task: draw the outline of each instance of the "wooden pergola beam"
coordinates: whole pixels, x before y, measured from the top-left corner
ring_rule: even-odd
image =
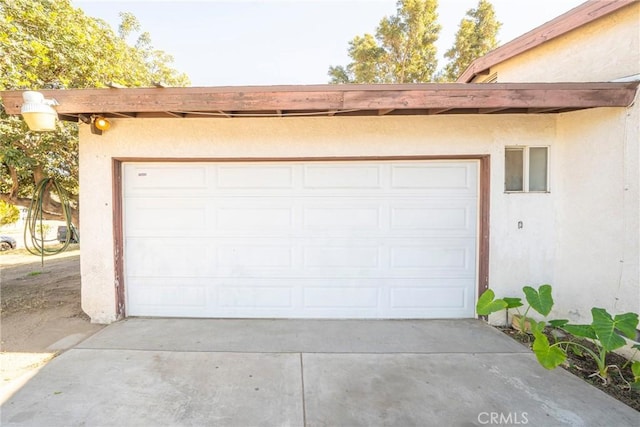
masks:
[[[575,109],[601,107],[625,107],[632,104],[639,82],[623,83],[546,83],[456,84],[378,85],[331,85],[240,87],[188,88],[145,88],[41,90],[46,98],[55,98],[60,105],[55,108],[60,115],[95,114],[131,114],[171,112],[178,115],[194,112],[231,112],[244,113],[270,111],[297,111],[325,112],[329,114],[333,111],[367,111],[388,112],[392,110],[419,110],[435,112],[459,109],[495,110],[510,109]],[[22,91],[2,91],[0,95],[8,114],[19,114],[22,103]]]

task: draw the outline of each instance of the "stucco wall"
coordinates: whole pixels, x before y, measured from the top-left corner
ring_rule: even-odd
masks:
[[[81,168],[81,232],[83,236],[82,273],[82,305],[94,322],[107,323],[115,319],[115,299],[113,266],[112,157],[212,158],[366,156],[491,154],[490,285],[499,294],[518,294],[524,284],[552,283],[556,289],[559,313],[584,312],[596,303],[588,297],[575,298],[574,293],[583,291],[584,285],[595,286],[595,280],[589,280],[581,265],[605,269],[598,277],[610,278],[621,274],[618,262],[597,263],[603,259],[603,253],[626,251],[629,267],[627,280],[617,293],[621,299],[639,298],[632,285],[634,274],[637,282],[638,238],[622,239],[620,226],[613,222],[597,234],[597,243],[605,249],[574,254],[573,245],[584,246],[583,232],[593,229],[592,213],[597,221],[616,216],[623,200],[608,190],[619,187],[623,144],[617,143],[623,131],[624,109],[599,109],[588,113],[555,115],[533,115],[382,117],[363,117],[238,119],[114,119],[110,130],[102,136],[92,135],[86,125],[81,126],[80,162]],[[551,192],[543,194],[504,194],[504,149],[506,145],[550,145]],[[580,177],[600,169],[603,154],[607,161],[590,188],[584,186]],[[638,202],[637,184],[624,202],[628,213]],[[638,215],[633,220],[629,219],[628,227],[637,229]],[[589,141],[587,150],[582,150],[585,139]],[[573,199],[582,203],[573,208]],[[598,205],[596,211],[584,207]],[[523,222],[523,229],[516,227],[519,221]],[[590,126],[598,132],[591,136]],[[609,143],[601,142],[605,134]],[[602,290],[602,295],[614,292]],[[635,274],[632,260],[635,255]]]
[[[640,246],[639,161],[638,106],[628,109],[592,110],[560,115],[558,122],[557,168],[565,172],[556,184],[557,196],[556,211],[557,247],[554,280],[567,286],[556,286],[556,298],[560,301],[571,301],[574,306],[562,315],[579,322],[591,322],[591,306],[604,307],[616,313],[631,311],[640,313]]]
[[[588,81],[595,82],[608,81],[640,73],[640,1],[620,10],[545,43],[531,50],[491,67],[491,73],[497,73],[498,82],[573,82]],[[484,77],[480,76],[479,81]]]

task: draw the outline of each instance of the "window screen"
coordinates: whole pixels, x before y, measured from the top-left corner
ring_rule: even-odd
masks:
[[[524,191],[524,148],[507,148],[505,152],[505,191]]]
[[[547,170],[548,160],[548,151],[547,147],[529,147],[529,191],[547,191],[548,188],[547,183],[547,178],[548,174]]]

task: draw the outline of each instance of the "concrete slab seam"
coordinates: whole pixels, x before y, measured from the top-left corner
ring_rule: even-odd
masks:
[[[526,349],[522,351],[495,352],[489,351],[477,351],[473,352],[467,351],[451,351],[429,352],[401,351],[389,352],[391,351],[369,352],[337,351],[301,351],[305,354],[325,354],[348,355],[438,355],[460,354],[481,355],[493,354],[494,355],[534,355]],[[249,354],[288,354],[293,355],[302,353],[299,351],[275,351],[269,350],[264,351],[228,350],[206,350],[172,349],[140,349],[121,347],[123,348],[109,347],[111,348],[99,347],[80,347],[76,346],[71,349],[74,350],[111,351],[157,352],[178,353],[207,353],[222,354],[226,353]]]
[[[299,352],[300,360],[300,367],[301,383],[302,389],[301,394],[302,404],[303,422],[303,426],[307,426],[306,413],[305,388],[304,381],[304,375],[303,354]]]

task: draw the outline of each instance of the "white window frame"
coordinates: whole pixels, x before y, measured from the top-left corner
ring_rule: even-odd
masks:
[[[542,145],[533,145],[529,146],[519,145],[505,146],[505,155],[503,156],[504,162],[504,172],[505,176],[504,183],[504,193],[550,193],[550,168],[551,150],[550,146]],[[546,148],[547,152],[546,173],[546,190],[529,190],[530,157],[529,152],[531,148]],[[507,172],[506,155],[507,149],[514,149],[523,150],[523,190],[506,190],[506,176]]]

